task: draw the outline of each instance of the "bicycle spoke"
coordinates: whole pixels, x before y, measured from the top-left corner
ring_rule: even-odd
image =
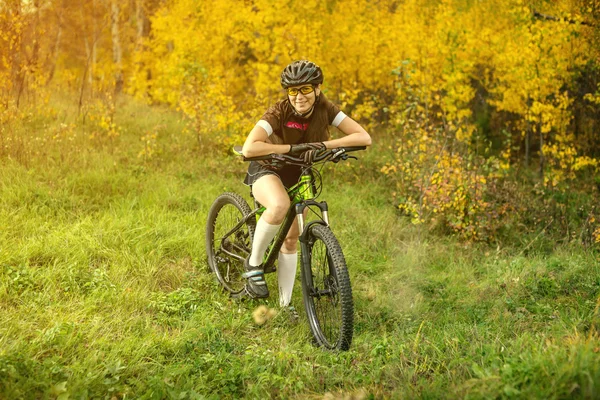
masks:
[[[309,239],[302,249],[310,254],[302,268],[306,271],[303,277],[303,288],[305,296],[305,303],[311,329],[318,345],[331,349],[347,350],[351,344],[353,329],[353,307],[352,296],[349,278],[342,251],[335,237],[328,227],[321,225],[313,225],[310,229]]]
[[[318,241],[313,248],[312,260],[313,268],[314,299],[316,312],[321,330],[327,341],[335,343],[339,334],[339,326],[341,319],[341,310],[336,309],[337,286],[330,281],[335,281],[335,276],[332,276],[326,248],[323,242]]]
[[[243,262],[250,252],[251,246],[251,238],[253,234],[255,221],[251,219],[246,220],[243,218],[251,212],[248,205],[239,195],[232,193],[226,193],[218,197],[210,210],[207,225],[207,254],[210,266],[216,274],[219,281],[224,288],[233,294],[240,292],[244,288],[245,282],[241,275],[244,271]]]

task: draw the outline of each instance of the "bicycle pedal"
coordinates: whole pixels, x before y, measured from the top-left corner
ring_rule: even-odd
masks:
[[[230,293],[230,297],[237,300],[245,300],[252,299],[252,297],[247,290],[247,289],[244,285],[244,287],[240,292],[234,293]]]

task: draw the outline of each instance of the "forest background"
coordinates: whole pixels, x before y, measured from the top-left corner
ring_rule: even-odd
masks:
[[[0,160],[1,164],[0,253],[0,395],[7,397],[201,398],[205,397],[274,396],[443,397],[596,397],[600,380],[599,300],[600,198],[600,2],[593,0],[325,0],[236,0],[217,2],[185,0],[7,0],[0,4]],[[203,224],[210,202],[221,190],[243,190],[239,182],[244,167],[226,155],[233,144],[239,144],[267,107],[282,96],[278,77],[284,65],[299,57],[316,61],[325,71],[324,93],[372,133],[375,145],[358,163],[333,170],[330,196],[337,199],[342,243],[355,244],[349,254],[357,304],[357,340],[347,355],[314,354],[301,327],[284,330],[285,324],[249,328],[252,305],[230,303],[204,272]]]

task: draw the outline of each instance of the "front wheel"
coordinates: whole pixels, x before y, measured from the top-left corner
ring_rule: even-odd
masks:
[[[256,222],[254,217],[247,218],[251,212],[250,208],[245,200],[239,195],[235,193],[223,193],[214,201],[208,214],[206,229],[206,248],[207,260],[210,268],[215,274],[217,279],[224,289],[234,296],[243,292],[246,281],[242,276],[244,272],[244,261],[251,251]]]
[[[336,350],[348,350],[352,341],[353,331],[353,301],[349,275],[341,247],[329,227],[319,224],[314,224],[308,227],[309,231],[306,242],[302,244],[302,285],[305,307],[311,330],[314,336],[317,345]]]

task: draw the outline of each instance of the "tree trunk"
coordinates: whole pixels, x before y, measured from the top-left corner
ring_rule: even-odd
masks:
[[[97,44],[99,36],[97,27],[96,14],[96,0],[92,0],[92,38],[91,55],[89,75],[90,95],[93,99],[94,92],[94,88],[93,84],[94,78],[94,72],[95,66],[97,62]]]
[[[137,27],[136,34],[136,44],[135,51],[138,52],[143,50],[143,46],[144,40],[148,35],[148,31],[147,29],[148,23],[143,3],[143,0],[136,0],[136,23]]]
[[[135,52],[138,53],[143,52],[146,48],[145,41],[150,32],[150,22],[147,16],[147,11],[144,4],[146,0],[135,0],[136,14],[136,39]],[[152,76],[151,74],[151,70],[144,65],[143,57],[138,58],[137,67],[138,72],[146,71],[146,80],[150,81]],[[151,96],[146,86],[145,95]]]
[[[528,168],[530,163],[530,151],[531,131],[531,127],[528,121],[527,123],[527,129],[525,139],[525,164],[526,168]]]
[[[88,70],[90,67],[91,51],[90,46],[87,35],[86,36],[85,29],[82,33],[83,36],[86,55],[86,63],[84,67],[82,79],[81,83],[79,99],[78,106],[78,115],[80,114],[83,103],[83,97],[85,86],[86,81],[88,76]],[[83,11],[84,9],[84,0],[80,0],[80,14],[82,22],[82,27],[86,26],[85,16]]]
[[[31,58],[29,60],[28,70],[34,78],[34,84],[35,86],[36,77],[39,77],[40,70],[39,65],[40,41],[40,0],[34,0],[35,14],[34,21],[34,25],[32,30],[33,34],[33,45]],[[36,96],[35,90],[32,90],[27,93],[33,96],[33,103],[35,106],[36,100]]]
[[[111,29],[112,39],[113,61],[116,70],[114,75],[115,79],[115,95],[121,92],[123,85],[122,57],[122,53],[119,32],[119,16],[120,12],[117,0],[111,0]]]
[[[19,107],[21,95],[25,84],[25,69],[22,61],[25,53],[25,44],[23,41],[23,28],[18,26],[15,22],[14,26],[17,26],[13,43],[14,52],[12,56],[12,70],[13,82],[15,82],[16,96],[16,106]],[[14,2],[14,6],[13,13],[15,21],[21,21],[24,25],[23,16],[21,10],[21,2]]]
[[[536,126],[537,133],[539,134],[540,142],[540,146],[539,155],[540,159],[539,164],[539,171],[540,179],[543,183],[544,178],[544,174],[545,160],[543,149],[544,141],[543,135],[541,131],[541,126],[539,122],[538,122]]]
[[[62,10],[61,13],[57,15],[58,24],[57,28],[57,32],[55,40],[54,49],[53,59],[52,63],[49,67],[49,72],[48,76],[46,80],[46,86],[49,85],[53,78],[58,60],[59,56],[61,40],[62,36]]]
[[[32,56],[30,61],[30,65],[33,70],[37,69],[38,65],[39,54],[40,44],[39,32],[40,20],[40,7],[39,0],[34,0],[35,14],[33,32],[34,38],[33,43]]]

